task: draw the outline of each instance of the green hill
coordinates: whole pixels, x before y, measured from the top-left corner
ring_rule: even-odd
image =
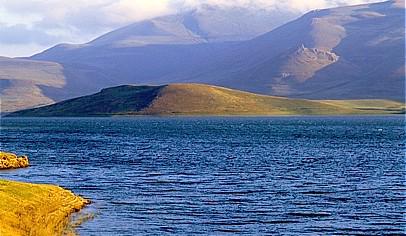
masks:
[[[104,89],[95,94],[77,98],[42,107],[14,112],[7,116],[102,116],[125,115],[320,115],[353,114],[392,114],[405,112],[405,105],[401,103],[387,100],[312,100],[294,99],[261,95],[219,87],[200,84],[171,84],[162,86],[138,86],[126,85]]]

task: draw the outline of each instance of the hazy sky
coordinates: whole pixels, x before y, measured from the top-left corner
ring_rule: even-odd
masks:
[[[283,9],[299,13],[303,13],[313,9],[326,8],[341,5],[349,5],[380,1],[378,0],[254,0],[0,0],[0,56],[28,56],[61,42],[78,43],[86,42],[101,34],[136,21],[185,10],[196,7],[202,4],[211,4],[225,6],[239,6],[265,8],[272,10]]]

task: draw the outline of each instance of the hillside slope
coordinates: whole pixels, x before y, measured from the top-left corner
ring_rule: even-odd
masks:
[[[46,87],[53,88],[61,88],[65,86],[65,77],[63,73],[63,68],[60,64],[52,62],[37,61],[21,59],[15,59],[3,57],[0,57],[0,96],[1,100],[0,113],[15,111],[20,109],[34,107],[40,105],[54,104],[55,100],[44,94],[42,88]]]
[[[73,99],[43,107],[11,113],[9,116],[95,116],[126,115],[295,115],[318,114],[391,114],[404,112],[404,104],[396,102],[381,100],[370,101],[366,100],[356,101],[313,101],[260,95],[214,86],[199,84],[171,84],[162,86],[135,86],[127,85],[104,89],[96,94]]]
[[[215,63],[206,63],[204,73],[190,70],[178,74],[182,81],[189,81],[210,83],[259,93],[295,97],[325,99],[366,99],[377,98],[404,101],[405,97],[405,17],[404,0],[398,0],[385,2],[313,11],[273,31],[237,46],[234,50]]]

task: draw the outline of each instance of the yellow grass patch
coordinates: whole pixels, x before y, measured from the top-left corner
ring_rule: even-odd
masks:
[[[89,202],[81,197],[75,195],[69,191],[57,186],[42,184],[34,184],[17,182],[5,180],[0,180],[0,236],[39,235],[62,235],[67,226],[70,214],[78,211],[84,207]]]
[[[316,100],[296,99],[280,97],[262,95],[230,89],[214,86],[199,84],[172,84],[163,88],[158,95],[150,105],[139,113],[151,115],[166,115],[170,114],[185,115],[192,114],[201,115],[339,115],[372,114],[387,114],[400,113],[404,112],[405,104],[393,101],[383,100]]]
[[[0,169],[8,169],[21,168],[28,167],[29,165],[28,157],[24,156],[19,157],[12,153],[2,152],[0,152]]]

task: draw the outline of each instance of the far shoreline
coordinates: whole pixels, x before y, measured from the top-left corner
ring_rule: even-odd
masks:
[[[296,114],[274,115],[255,115],[257,114],[249,115],[243,115],[239,114],[233,115],[228,114],[226,115],[200,114],[196,114],[166,115],[100,115],[78,116],[0,116],[3,119],[29,119],[33,118],[37,119],[58,118],[73,118],[71,119],[80,118],[185,118],[189,117],[202,118],[220,118],[218,117],[226,118],[271,118],[308,117],[376,117],[405,116],[406,113],[396,113],[390,114],[385,114]]]

